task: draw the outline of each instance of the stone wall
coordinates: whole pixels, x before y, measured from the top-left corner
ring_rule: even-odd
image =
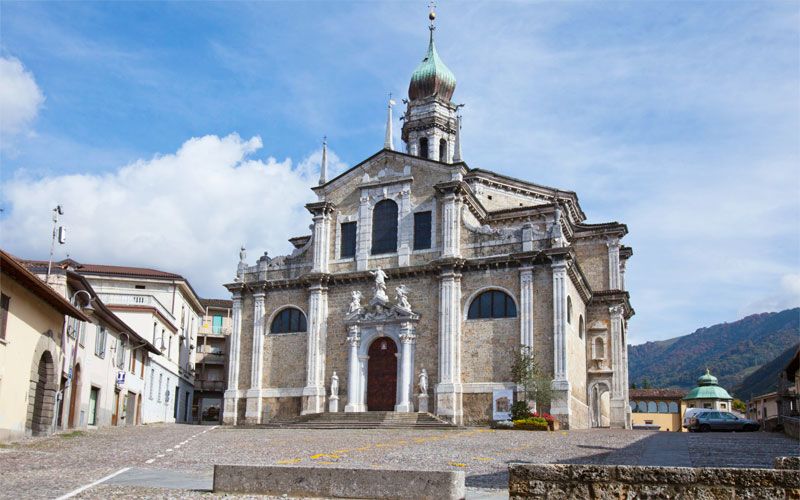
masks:
[[[575,252],[582,271],[587,279],[592,290],[595,291],[607,290],[609,286],[608,248],[604,239],[597,237],[575,240],[572,246]]]
[[[768,469],[659,467],[585,465],[556,464],[538,465],[516,463],[509,466],[509,498],[514,499],[534,498],[545,499],[595,498],[646,498],[771,499],[798,498],[800,494],[800,474],[795,470]]]

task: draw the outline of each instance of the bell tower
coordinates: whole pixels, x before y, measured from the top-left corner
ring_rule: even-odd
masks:
[[[409,154],[446,163],[452,163],[457,155],[456,148],[458,130],[457,107],[451,100],[456,84],[456,79],[448,67],[443,63],[438,54],[434,42],[435,12],[432,8],[429,13],[430,29],[429,46],[425,57],[412,74],[408,92],[407,108],[403,117],[402,138],[406,145],[406,149]]]

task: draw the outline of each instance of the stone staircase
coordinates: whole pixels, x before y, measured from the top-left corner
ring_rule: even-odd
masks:
[[[367,412],[346,412],[309,414],[286,419],[274,419],[258,427],[267,428],[335,429],[383,429],[387,428],[398,429],[458,429],[458,427],[429,413],[406,413],[383,411],[371,411]]]

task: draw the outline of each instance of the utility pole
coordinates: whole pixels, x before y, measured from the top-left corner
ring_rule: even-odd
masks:
[[[46,277],[45,282],[49,284],[49,279],[51,272],[53,258],[56,239],[58,238],[59,244],[64,244],[66,240],[66,233],[65,228],[58,226],[59,215],[63,215],[63,210],[61,205],[57,205],[53,210],[53,226],[51,238],[51,244]]]

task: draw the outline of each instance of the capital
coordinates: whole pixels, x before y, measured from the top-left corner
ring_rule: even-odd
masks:
[[[401,343],[406,344],[414,343],[416,339],[416,337],[413,333],[407,332],[405,332],[399,335],[401,342]]]

